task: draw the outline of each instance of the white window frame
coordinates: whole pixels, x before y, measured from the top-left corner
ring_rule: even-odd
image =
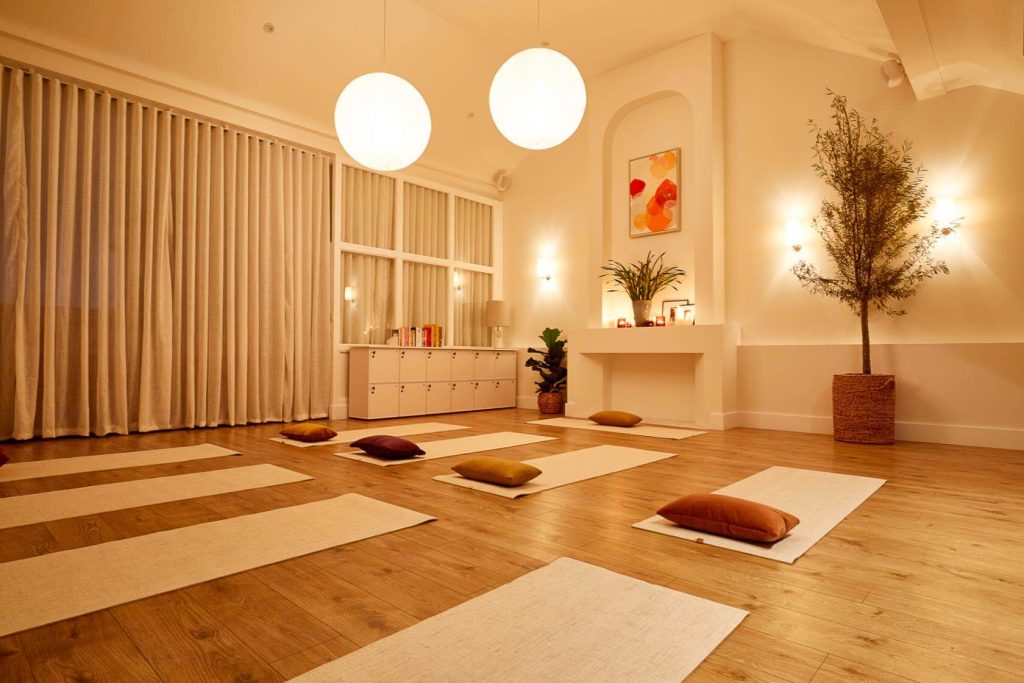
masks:
[[[355,344],[342,342],[341,316],[340,306],[344,305],[342,267],[344,252],[392,259],[393,266],[391,290],[388,294],[393,297],[394,324],[399,327],[404,316],[404,263],[412,262],[445,267],[447,271],[447,290],[445,319],[443,326],[450,336],[455,318],[455,272],[459,270],[480,272],[491,275],[490,299],[501,299],[503,294],[503,275],[501,246],[503,242],[503,207],[501,201],[441,184],[402,174],[378,173],[395,180],[392,248],[375,247],[343,241],[342,211],[341,206],[345,200],[342,178],[345,164],[367,171],[358,165],[348,164],[339,161],[335,168],[335,190],[339,200],[336,213],[334,246],[335,254],[334,300],[337,304],[334,317],[334,337],[338,351],[345,351]],[[404,208],[404,190],[407,183],[446,193],[446,252],[451,258],[441,258],[412,253],[404,250],[405,215]],[[455,259],[455,204],[456,196],[490,206],[492,211],[491,267]]]

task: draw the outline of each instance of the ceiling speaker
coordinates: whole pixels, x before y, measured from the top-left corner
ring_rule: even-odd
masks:
[[[511,180],[507,172],[504,169],[500,169],[494,173],[492,177],[492,183],[498,192],[506,192],[511,186]]]
[[[901,62],[897,59],[889,59],[882,64],[881,69],[883,76],[886,80],[888,87],[893,88],[902,84],[905,78],[906,74],[905,70]]]

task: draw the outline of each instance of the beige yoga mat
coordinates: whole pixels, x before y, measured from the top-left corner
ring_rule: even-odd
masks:
[[[505,683],[509,681],[608,682],[678,682],[690,674],[746,617],[746,611],[645,582],[571,559],[562,558],[506,584],[291,680],[303,683],[367,683],[380,681]]]
[[[553,440],[554,437],[542,436],[512,432],[499,432],[495,433],[426,442],[419,446],[427,454],[413,458],[398,460],[388,460],[374,457],[361,452],[336,453],[337,456],[381,466],[392,466],[419,462],[427,460],[526,445]]]
[[[527,422],[535,425],[570,428],[617,433],[628,435],[635,435],[677,440],[699,435],[706,433],[702,431],[651,425],[639,424],[633,427],[620,427],[600,425],[584,419],[562,418],[553,418]]]
[[[456,430],[467,429],[467,426],[449,424],[445,423],[430,422],[376,427],[339,432],[336,436],[328,440],[309,443],[281,437],[272,438],[269,440],[297,447],[311,447],[332,444],[347,444],[368,436],[381,435],[404,436],[410,435],[435,433]]]
[[[309,480],[309,476],[269,464],[250,466],[114,483],[33,494],[0,498],[0,528],[5,528],[188,499]]]
[[[436,480],[494,494],[508,498],[515,498],[628,469],[673,457],[673,453],[651,451],[619,446],[603,445],[530,460],[522,461],[541,469],[542,474],[524,485],[516,487],[507,487],[471,480],[456,474],[436,476]]]
[[[239,454],[238,452],[212,444],[200,444],[198,445],[107,454],[82,456],[22,462],[11,462],[0,468],[0,482],[115,469],[158,464],[166,464],[178,462]],[[60,448],[60,442],[54,442],[52,447],[56,450]]]
[[[772,544],[742,541],[684,528],[656,515],[633,525],[633,527],[692,541],[702,539],[702,543],[788,563],[793,563],[883,485],[886,480],[874,478],[775,466],[713,492],[751,500],[784,510],[798,517],[801,522],[786,537]]]
[[[427,522],[435,518],[353,493],[335,498],[79,548],[0,564],[0,636],[6,635],[181,588]]]

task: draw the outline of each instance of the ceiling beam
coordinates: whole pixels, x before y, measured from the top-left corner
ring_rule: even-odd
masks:
[[[877,0],[877,4],[888,27],[889,31],[916,97],[921,100],[942,95],[947,92],[936,57],[922,6],[919,0]]]

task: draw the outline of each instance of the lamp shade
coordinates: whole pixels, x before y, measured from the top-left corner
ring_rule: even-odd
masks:
[[[530,48],[513,55],[497,71],[492,81],[489,95],[490,111],[495,124],[504,137],[518,146],[533,150],[547,149],[562,143],[573,134],[581,122],[586,106],[586,89],[582,76],[573,62],[563,54],[548,48]]]
[[[511,311],[506,301],[500,300],[488,300],[485,306],[485,327],[507,327],[511,325]]]
[[[355,77],[340,93],[335,106],[335,125],[338,138],[345,151],[357,162],[369,168],[380,171],[394,171],[407,167],[416,161],[426,149],[431,133],[430,111],[423,97],[411,83],[391,73],[374,72]]]

